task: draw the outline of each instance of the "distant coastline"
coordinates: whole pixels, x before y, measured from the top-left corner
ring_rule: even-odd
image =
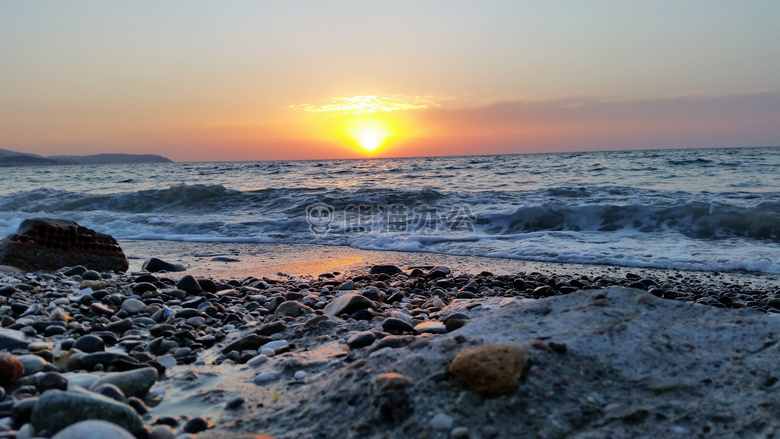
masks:
[[[153,154],[138,154],[106,153],[80,156],[76,155],[63,155],[43,157],[39,155],[23,153],[4,149],[0,149],[0,167],[35,166],[70,165],[120,164],[161,163],[172,163],[172,160],[162,156]]]

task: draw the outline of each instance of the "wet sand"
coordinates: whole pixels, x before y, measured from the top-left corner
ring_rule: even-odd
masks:
[[[537,272],[549,275],[582,275],[590,277],[605,275],[622,279],[628,272],[649,278],[663,279],[668,277],[687,278],[692,282],[710,284],[715,288],[735,284],[762,290],[780,290],[780,274],[773,274],[749,272],[707,272],[652,268],[621,267],[602,265],[568,264],[469,256],[457,256],[418,252],[372,251],[339,246],[251,243],[219,243],[123,240],[120,244],[130,260],[130,272],[140,271],[144,261],[151,257],[184,264],[187,269],[186,274],[218,280],[241,279],[251,276],[258,277],[316,277],[320,274],[334,272],[349,276],[367,271],[373,265],[396,265],[403,268],[443,265],[458,273],[476,274],[486,271],[499,275],[508,275]]]

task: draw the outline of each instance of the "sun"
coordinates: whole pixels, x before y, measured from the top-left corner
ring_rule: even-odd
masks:
[[[352,120],[346,124],[344,131],[347,137],[359,148],[363,151],[369,153],[375,152],[387,144],[388,140],[395,135],[391,126],[386,122],[382,120],[373,118],[358,118]]]

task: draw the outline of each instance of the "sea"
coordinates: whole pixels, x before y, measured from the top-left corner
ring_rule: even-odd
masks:
[[[121,240],[185,241],[207,243],[264,243],[344,246],[367,250],[416,252],[545,262],[718,272],[780,273],[780,147],[753,148],[649,150],[475,156],[297,161],[215,162],[103,165],[76,165],[0,168],[0,236],[13,233],[24,219],[35,217],[67,218]]]

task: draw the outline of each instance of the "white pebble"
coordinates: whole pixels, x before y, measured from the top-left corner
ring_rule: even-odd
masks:
[[[169,355],[163,355],[156,358],[157,362],[161,365],[167,369],[176,366],[177,362],[177,361],[173,356]]]
[[[268,361],[268,357],[266,355],[260,354],[250,359],[246,364],[251,367],[256,367]]]
[[[448,430],[452,429],[454,421],[451,417],[443,413],[438,413],[431,419],[430,424],[431,428],[438,430]]]
[[[298,371],[294,374],[294,378],[298,380],[301,380],[305,378],[308,374],[307,372],[303,371]]]
[[[275,355],[275,350],[271,348],[262,348],[260,352],[263,355],[267,357],[271,357]]]
[[[288,346],[288,342],[284,340],[275,340],[277,341],[272,341],[265,344],[260,347],[263,348],[269,348],[274,350]]]
[[[255,384],[261,384],[276,379],[277,375],[277,373],[273,371],[268,371],[270,372],[264,372],[259,374],[255,376],[254,380]]]

